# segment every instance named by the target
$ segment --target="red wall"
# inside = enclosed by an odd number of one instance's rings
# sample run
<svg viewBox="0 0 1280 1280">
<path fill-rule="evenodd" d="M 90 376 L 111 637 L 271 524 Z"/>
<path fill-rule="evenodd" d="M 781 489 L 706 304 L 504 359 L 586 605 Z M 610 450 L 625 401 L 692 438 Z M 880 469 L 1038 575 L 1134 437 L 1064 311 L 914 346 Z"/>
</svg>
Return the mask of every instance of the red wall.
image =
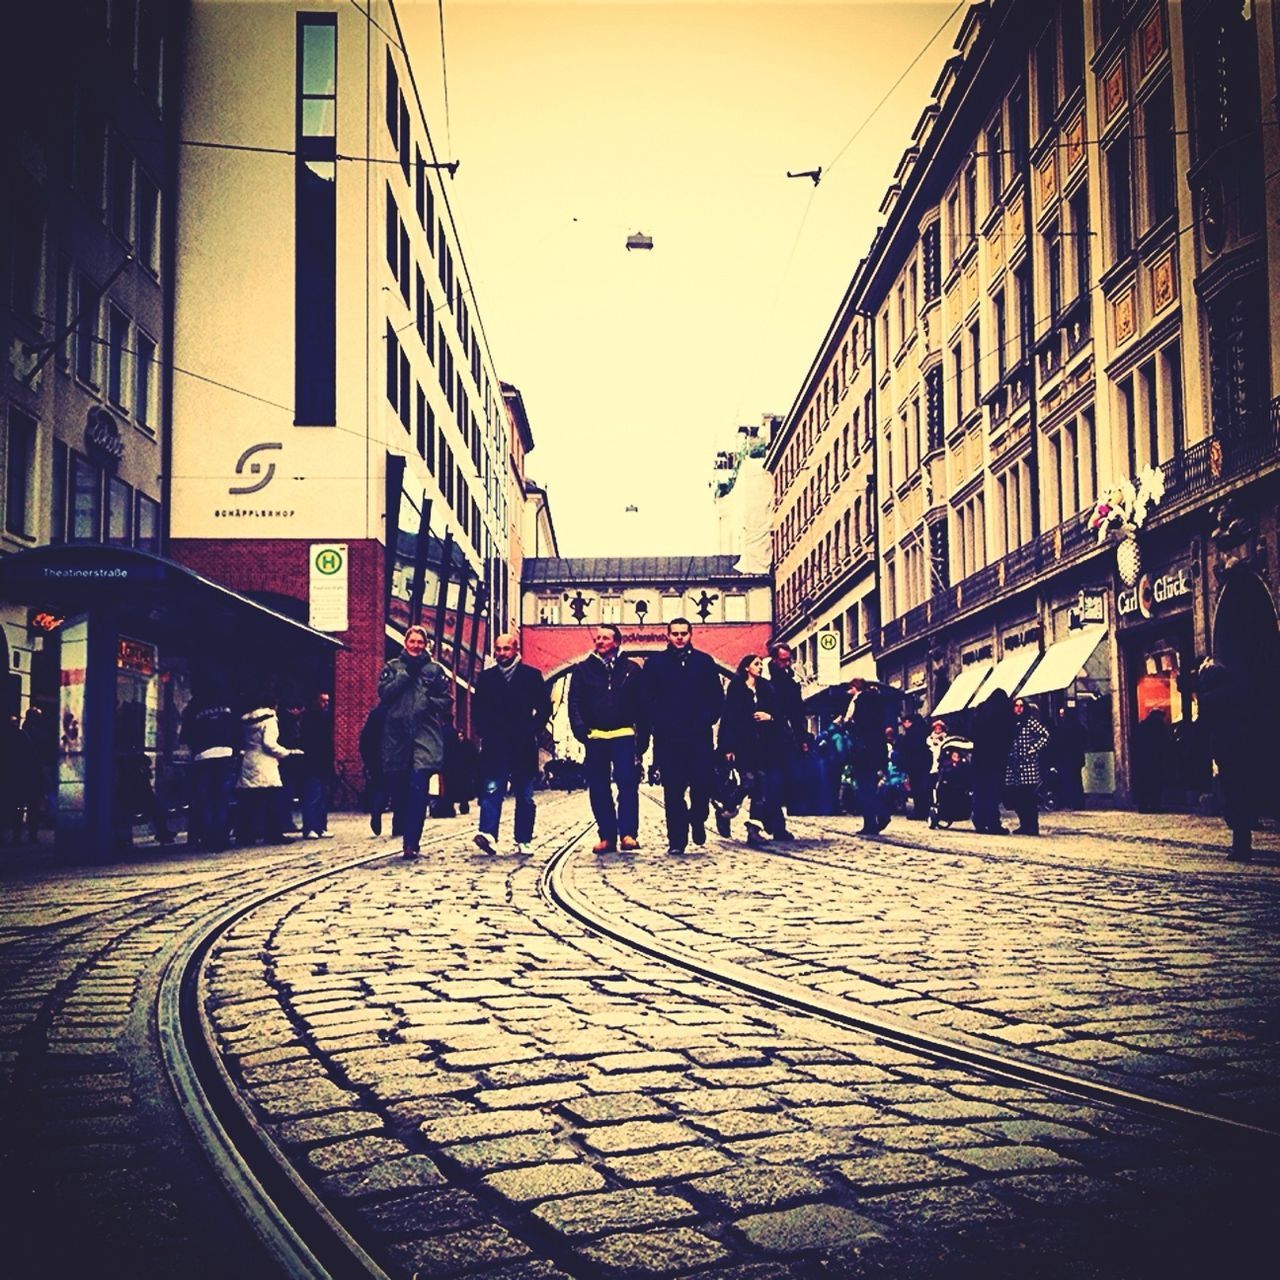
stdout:
<svg viewBox="0 0 1280 1280">
<path fill-rule="evenodd" d="M 335 636 L 347 647 L 335 653 L 333 700 L 335 719 L 335 757 L 339 770 L 356 786 L 362 776 L 357 741 L 368 710 L 374 703 L 377 678 L 384 660 L 385 630 L 383 619 L 383 548 L 377 541 L 348 541 L 349 573 L 348 630 Z M 169 543 L 169 556 L 213 581 L 239 592 L 271 591 L 306 603 L 309 592 L 309 547 L 318 540 L 219 540 L 177 539 Z"/>
</svg>

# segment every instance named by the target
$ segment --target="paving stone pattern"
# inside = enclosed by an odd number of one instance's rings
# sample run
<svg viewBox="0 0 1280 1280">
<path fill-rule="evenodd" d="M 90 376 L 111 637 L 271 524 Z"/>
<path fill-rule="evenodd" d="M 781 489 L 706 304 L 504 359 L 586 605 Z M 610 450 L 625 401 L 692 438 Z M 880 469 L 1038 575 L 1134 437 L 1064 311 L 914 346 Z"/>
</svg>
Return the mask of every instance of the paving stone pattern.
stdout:
<svg viewBox="0 0 1280 1280">
<path fill-rule="evenodd" d="M 1274 1191 L 1272 1149 L 1202 1138 L 1181 1128 L 1024 1086 L 993 1082 L 802 1014 L 779 1009 L 593 935 L 549 905 L 539 892 L 540 862 L 586 819 L 582 793 L 542 803 L 539 853 L 532 861 L 478 855 L 465 832 L 434 856 L 350 872 L 260 906 L 229 931 L 207 965 L 208 1012 L 224 1059 L 262 1123 L 344 1223 L 395 1276 L 661 1276 L 1126 1277 L 1217 1274 L 1245 1267 L 1268 1233 L 1262 1207 Z M 1163 945 L 1156 921 L 1173 906 L 1194 980 L 1209 986 L 1221 956 L 1237 959 L 1231 907 L 1204 919 L 1157 875 L 1148 882 L 1160 910 L 1127 909 L 1128 931 L 1092 903 L 1083 871 L 985 864 L 980 876 L 957 849 L 943 872 L 934 853 L 875 851 L 837 830 L 813 866 L 712 841 L 704 855 L 670 858 L 650 806 L 636 857 L 575 855 L 576 888 L 675 940 L 801 981 L 890 994 L 924 1020 L 967 1011 L 974 1031 L 990 1024 L 1047 1027 L 1030 1042 L 1044 1049 L 1069 1014 L 1066 1044 L 1113 1046 L 1112 1002 L 1126 1008 L 1141 987 L 1079 980 L 1082 947 L 1141 977 L 1166 962 L 1142 964 L 1142 948 Z M 1199 1004 L 1208 1026 L 1251 994 L 1227 981 L 1232 992 Z M 1159 1036 L 1167 984 L 1143 995 L 1145 1032 Z M 1240 928 L 1250 935 L 1265 912 L 1242 897 Z M 1133 897 L 1132 880 L 1114 875 L 1114 898 Z M 875 858 L 875 876 L 850 870 Z"/>
<path fill-rule="evenodd" d="M 859 839 L 852 818 L 792 821 L 797 840 L 762 851 L 713 840 L 706 854 L 673 858 L 574 860 L 571 883 L 602 911 L 635 921 L 640 910 L 653 933 L 711 959 L 723 959 L 994 1050 L 1023 1049 L 1064 1070 L 1089 1069 L 1186 1094 L 1191 1099 L 1280 1129 L 1280 953 L 1273 944 L 1280 921 L 1280 890 L 1274 865 L 1228 866 L 1217 849 L 1196 852 L 1139 841 L 1134 819 L 1151 835 L 1148 815 L 1113 815 L 1126 838 L 1112 838 L 1096 813 L 1046 814 L 1044 838 L 984 838 L 965 828 L 930 831 L 924 823 L 897 819 L 879 840 Z M 1188 838 L 1221 831 L 1221 823 L 1163 815 L 1161 829 Z"/>
</svg>

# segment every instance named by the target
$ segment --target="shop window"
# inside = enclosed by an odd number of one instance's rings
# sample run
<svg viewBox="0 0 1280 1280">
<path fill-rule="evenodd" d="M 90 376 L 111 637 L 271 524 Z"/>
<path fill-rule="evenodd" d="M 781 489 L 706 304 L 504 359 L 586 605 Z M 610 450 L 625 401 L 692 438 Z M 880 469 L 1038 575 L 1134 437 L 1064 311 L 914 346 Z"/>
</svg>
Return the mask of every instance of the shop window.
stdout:
<svg viewBox="0 0 1280 1280">
<path fill-rule="evenodd" d="M 7 531 L 22 537 L 31 537 L 34 533 L 33 492 L 37 434 L 37 422 L 16 407 L 10 406 L 8 420 L 8 437 L 6 459 L 6 485 L 5 526 Z"/>
<path fill-rule="evenodd" d="M 97 542 L 101 540 L 102 526 L 102 470 L 81 455 L 72 453 L 71 457 L 70 474 L 71 517 L 70 522 L 70 540 L 74 542 Z"/>
<path fill-rule="evenodd" d="M 112 476 L 106 479 L 107 501 L 107 523 L 106 542 L 112 546 L 127 547 L 133 544 L 133 508 L 134 492 L 131 486 L 116 477 Z"/>
<path fill-rule="evenodd" d="M 156 554 L 160 553 L 160 504 L 155 500 L 139 492 L 136 496 L 137 506 L 134 539 L 134 544 L 137 548 Z"/>
</svg>

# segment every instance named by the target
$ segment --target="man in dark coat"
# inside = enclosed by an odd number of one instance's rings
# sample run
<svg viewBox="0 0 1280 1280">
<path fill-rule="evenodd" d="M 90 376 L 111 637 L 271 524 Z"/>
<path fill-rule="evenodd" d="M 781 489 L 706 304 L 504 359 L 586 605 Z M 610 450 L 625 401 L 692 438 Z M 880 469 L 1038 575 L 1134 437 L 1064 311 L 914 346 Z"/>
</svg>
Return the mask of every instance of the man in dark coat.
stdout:
<svg viewBox="0 0 1280 1280">
<path fill-rule="evenodd" d="M 769 662 L 767 677 L 772 687 L 782 718 L 783 782 L 783 799 L 787 812 L 801 812 L 805 806 L 796 803 L 805 785 L 803 774 L 805 761 L 801 746 L 807 735 L 807 719 L 804 709 L 803 690 L 794 670 L 794 653 L 790 645 L 774 642 L 768 648 Z M 779 838 L 789 838 L 789 833 L 783 832 Z"/>
<path fill-rule="evenodd" d="M 912 804 L 912 819 L 922 819 L 927 818 L 932 797 L 931 774 L 932 758 L 928 743 L 928 733 L 922 717 L 914 712 L 902 717 L 900 732 L 893 750 L 898 766 L 907 778 Z"/>
<path fill-rule="evenodd" d="M 319 837 L 328 837 L 327 824 L 329 800 L 334 774 L 334 729 L 329 692 L 322 691 L 315 694 L 310 705 L 302 713 L 299 723 L 300 744 L 304 754 L 301 759 L 301 813 L 304 838 L 310 831 Z"/>
<path fill-rule="evenodd" d="M 641 669 L 637 663 L 620 655 L 621 632 L 615 624 L 604 623 L 593 630 L 593 652 L 573 668 L 568 698 L 570 724 L 575 737 L 584 744 L 589 796 L 599 835 L 593 852 L 635 851 L 638 847 L 640 761 L 648 744 L 641 704 Z M 617 788 L 616 808 L 613 788 Z"/>
<path fill-rule="evenodd" d="M 192 846 L 220 852 L 229 846 L 231 825 L 231 789 L 238 774 L 235 756 L 241 737 L 241 724 L 219 689 L 212 687 L 199 690 L 186 707 L 182 718 L 181 741 L 190 749 L 188 842 Z"/>
<path fill-rule="evenodd" d="M 851 742 L 851 766 L 859 810 L 863 820 L 860 835 L 876 835 L 888 825 L 890 815 L 879 798 L 879 775 L 888 762 L 888 745 L 885 734 L 887 712 L 883 696 L 876 686 L 856 676 L 850 683 L 851 700 L 844 719 L 850 730 Z"/>
<path fill-rule="evenodd" d="M 1079 806 L 1083 800 L 1083 772 L 1085 761 L 1086 734 L 1074 709 L 1063 707 L 1058 710 L 1057 719 L 1049 726 L 1051 737 L 1047 753 L 1052 766 L 1057 769 L 1059 778 L 1059 802 L 1064 807 Z"/>
<path fill-rule="evenodd" d="M 1268 750 L 1270 727 L 1261 698 L 1239 675 L 1217 659 L 1207 658 L 1199 667 L 1196 684 L 1199 713 L 1206 725 L 1212 754 L 1217 766 L 1225 822 L 1233 833 L 1229 860 L 1248 861 L 1252 856 L 1252 831 L 1271 781 L 1267 766 L 1275 754 Z"/>
<path fill-rule="evenodd" d="M 1008 758 L 1016 727 L 1009 695 L 1002 688 L 995 688 L 976 708 L 973 716 L 971 737 L 974 747 L 971 759 L 971 771 L 973 798 L 972 819 L 975 831 L 990 834 L 1008 834 L 1001 817 L 1000 804 Z"/>
<path fill-rule="evenodd" d="M 698 846 L 706 844 L 706 825 L 714 779 L 713 727 L 720 718 L 724 690 L 713 658 L 693 646 L 691 622 L 677 617 L 667 624 L 667 649 L 647 659 L 642 672 L 641 688 L 647 721 L 653 736 L 655 760 L 661 774 L 669 853 L 684 853 L 689 839 Z"/>
<path fill-rule="evenodd" d="M 537 810 L 533 795 L 538 766 L 538 741 L 551 715 L 551 699 L 541 671 L 522 662 L 517 636 L 506 632 L 497 637 L 493 648 L 496 665 L 483 671 L 477 681 L 472 710 L 474 724 L 481 741 L 480 771 L 479 828 L 474 840 L 477 846 L 489 853 L 495 852 L 504 795 L 509 784 L 515 799 L 514 832 L 517 855 L 530 854 Z"/>
</svg>

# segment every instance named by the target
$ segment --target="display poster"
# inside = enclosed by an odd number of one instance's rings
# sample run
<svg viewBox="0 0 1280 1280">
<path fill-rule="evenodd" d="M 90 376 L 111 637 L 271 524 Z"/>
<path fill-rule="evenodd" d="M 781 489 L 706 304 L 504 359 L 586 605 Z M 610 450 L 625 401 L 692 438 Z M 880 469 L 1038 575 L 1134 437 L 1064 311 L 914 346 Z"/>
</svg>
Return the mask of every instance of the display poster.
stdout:
<svg viewBox="0 0 1280 1280">
<path fill-rule="evenodd" d="M 348 628 L 348 591 L 349 561 L 347 544 L 311 544 L 309 551 L 310 574 L 309 589 L 309 623 L 313 629 L 326 632 L 345 632 Z"/>
</svg>

